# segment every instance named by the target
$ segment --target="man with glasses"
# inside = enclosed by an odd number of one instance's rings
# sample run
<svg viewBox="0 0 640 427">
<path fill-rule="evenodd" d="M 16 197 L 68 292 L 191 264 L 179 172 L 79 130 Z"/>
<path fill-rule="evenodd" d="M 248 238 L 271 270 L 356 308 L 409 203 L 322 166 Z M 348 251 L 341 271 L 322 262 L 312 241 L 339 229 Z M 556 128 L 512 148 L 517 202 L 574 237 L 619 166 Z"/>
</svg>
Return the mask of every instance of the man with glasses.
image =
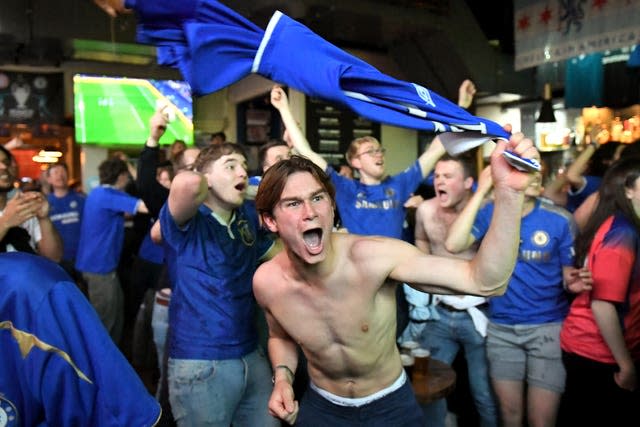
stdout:
<svg viewBox="0 0 640 427">
<path fill-rule="evenodd" d="M 428 149 L 409 167 L 397 175 L 386 176 L 384 150 L 376 138 L 369 136 L 354 139 L 346 153 L 346 160 L 357 173 L 360 180 L 351 179 L 341 175 L 320 155 L 312 150 L 308 142 L 296 124 L 289 107 L 287 95 L 281 87 L 274 87 L 271 92 L 271 103 L 280 113 L 284 124 L 291 137 L 293 148 L 301 155 L 307 157 L 327 173 L 336 189 L 336 204 L 342 223 L 342 227 L 355 234 L 374 235 L 401 238 L 405 214 L 405 203 L 419 184 L 433 168 L 436 162 L 446 152 L 437 136 Z"/>
</svg>

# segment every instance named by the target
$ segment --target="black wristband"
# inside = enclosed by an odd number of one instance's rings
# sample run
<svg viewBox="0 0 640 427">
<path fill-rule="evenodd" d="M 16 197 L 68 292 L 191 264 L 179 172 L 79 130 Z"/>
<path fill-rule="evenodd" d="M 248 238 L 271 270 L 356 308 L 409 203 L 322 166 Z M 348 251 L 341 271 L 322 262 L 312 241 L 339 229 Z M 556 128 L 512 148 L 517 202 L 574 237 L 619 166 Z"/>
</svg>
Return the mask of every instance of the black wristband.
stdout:
<svg viewBox="0 0 640 427">
<path fill-rule="evenodd" d="M 272 377 L 272 383 L 276 384 L 275 383 L 275 371 L 280 368 L 283 369 L 285 369 L 290 378 L 292 384 L 293 384 L 295 377 L 295 375 L 291 369 L 286 365 L 277 365 L 274 369 L 274 374 Z"/>
</svg>

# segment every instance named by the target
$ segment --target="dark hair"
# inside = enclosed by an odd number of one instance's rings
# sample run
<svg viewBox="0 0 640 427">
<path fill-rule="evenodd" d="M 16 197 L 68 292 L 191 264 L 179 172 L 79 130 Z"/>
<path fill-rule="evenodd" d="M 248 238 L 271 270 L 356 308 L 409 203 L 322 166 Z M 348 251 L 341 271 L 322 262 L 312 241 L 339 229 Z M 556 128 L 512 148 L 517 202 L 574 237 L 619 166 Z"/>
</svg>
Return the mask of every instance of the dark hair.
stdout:
<svg viewBox="0 0 640 427">
<path fill-rule="evenodd" d="M 119 176 L 123 173 L 128 173 L 128 168 L 126 162 L 117 157 L 112 157 L 102 162 L 99 166 L 99 178 L 100 184 L 106 184 L 111 185 L 115 184 Z"/>
<path fill-rule="evenodd" d="M 333 204 L 335 205 L 335 189 L 328 175 L 320 168 L 310 160 L 302 156 L 294 155 L 290 159 L 282 160 L 267 170 L 261 181 L 256 195 L 255 202 L 256 208 L 261 217 L 265 215 L 272 215 L 273 210 L 279 201 L 289 176 L 298 172 L 306 172 L 312 175 L 315 180 L 326 190 L 330 197 Z"/>
<path fill-rule="evenodd" d="M 621 143 L 617 141 L 610 141 L 599 146 L 590 159 L 588 169 L 588 175 L 603 177 L 610 166 L 617 149 Z"/>
<path fill-rule="evenodd" d="M 613 163 L 604 176 L 598 192 L 598 200 L 595 208 L 582 231 L 578 237 L 576 245 L 576 262 L 582 266 L 587 256 L 594 236 L 603 222 L 613 214 L 619 213 L 632 223 L 640 234 L 640 219 L 635 212 L 632 204 L 625 194 L 626 189 L 633 187 L 637 178 L 640 177 L 640 156 L 629 156 L 621 159 Z"/>
<path fill-rule="evenodd" d="M 213 133 L 212 132 L 210 140 L 212 140 L 216 138 L 216 137 L 220 138 L 223 142 L 226 142 L 227 138 L 225 132 L 221 131 Z"/>
<path fill-rule="evenodd" d="M 64 162 L 55 162 L 57 163 L 52 163 L 48 165 L 47 170 L 47 176 L 49 176 L 50 170 L 56 167 L 63 167 L 68 174 L 68 167 L 66 163 Z"/>
<path fill-rule="evenodd" d="M 287 143 L 282 140 L 276 139 L 272 139 L 268 141 L 268 142 L 261 146 L 258 152 L 258 163 L 263 170 L 268 150 L 274 147 L 280 146 L 284 146 L 288 148 Z"/>
<path fill-rule="evenodd" d="M 463 175 L 465 179 L 470 177 L 474 178 L 476 176 L 474 164 L 472 158 L 468 155 L 461 154 L 457 156 L 453 156 L 447 153 L 445 153 L 437 162 L 444 161 L 451 161 L 458 162 L 461 166 L 463 170 Z"/>
<path fill-rule="evenodd" d="M 245 150 L 239 144 L 228 142 L 223 143 L 214 145 L 210 145 L 202 149 L 195 161 L 193 166 L 196 171 L 203 173 L 208 166 L 223 156 L 235 153 L 240 154 L 246 158 Z"/>
</svg>

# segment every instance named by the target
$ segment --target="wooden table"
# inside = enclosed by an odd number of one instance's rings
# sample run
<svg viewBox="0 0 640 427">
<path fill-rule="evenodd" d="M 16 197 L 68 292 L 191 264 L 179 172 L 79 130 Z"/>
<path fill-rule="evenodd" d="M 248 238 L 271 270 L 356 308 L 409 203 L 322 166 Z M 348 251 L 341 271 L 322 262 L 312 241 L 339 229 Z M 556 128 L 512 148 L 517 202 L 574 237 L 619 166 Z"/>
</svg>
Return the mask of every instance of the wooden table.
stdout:
<svg viewBox="0 0 640 427">
<path fill-rule="evenodd" d="M 429 371 L 426 380 L 426 387 L 416 387 L 412 380 L 412 385 L 417 399 L 419 403 L 424 404 L 429 403 L 447 396 L 455 389 L 456 378 L 456 374 L 454 370 L 450 365 L 432 358 L 429 363 Z"/>
</svg>

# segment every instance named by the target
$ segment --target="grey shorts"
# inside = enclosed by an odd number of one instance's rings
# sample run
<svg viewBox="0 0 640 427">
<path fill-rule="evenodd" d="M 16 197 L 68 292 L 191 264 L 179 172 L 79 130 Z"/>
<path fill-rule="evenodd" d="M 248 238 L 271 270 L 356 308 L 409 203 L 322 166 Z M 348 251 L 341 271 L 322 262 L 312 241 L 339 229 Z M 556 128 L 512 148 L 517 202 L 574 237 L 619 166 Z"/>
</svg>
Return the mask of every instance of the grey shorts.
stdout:
<svg viewBox="0 0 640 427">
<path fill-rule="evenodd" d="M 490 377 L 494 380 L 525 381 L 529 385 L 559 393 L 564 392 L 566 374 L 562 359 L 562 355 L 559 336 L 562 324 L 561 322 L 535 325 L 506 325 L 490 323 L 488 327 L 486 343 Z"/>
</svg>

